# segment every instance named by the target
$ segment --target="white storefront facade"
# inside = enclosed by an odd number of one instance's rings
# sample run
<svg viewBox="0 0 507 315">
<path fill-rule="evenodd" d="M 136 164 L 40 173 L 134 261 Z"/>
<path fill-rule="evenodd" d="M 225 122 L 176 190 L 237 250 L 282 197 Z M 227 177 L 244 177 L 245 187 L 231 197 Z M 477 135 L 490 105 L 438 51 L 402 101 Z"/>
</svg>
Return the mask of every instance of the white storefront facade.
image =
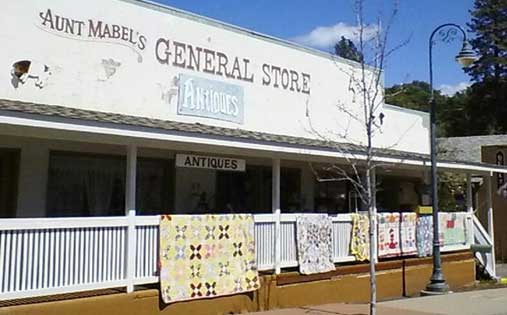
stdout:
<svg viewBox="0 0 507 315">
<path fill-rule="evenodd" d="M 2 299 L 120 286 L 128 287 L 157 281 L 157 228 L 160 214 L 251 213 L 256 214 L 257 257 L 260 270 L 276 270 L 297 265 L 294 249 L 294 214 L 299 213 L 327 213 L 334 216 L 336 236 L 350 234 L 350 213 L 363 210 L 351 186 L 345 182 L 318 182 L 312 169 L 324 164 L 337 164 L 345 167 L 350 159 L 360 160 L 366 158 L 359 148 L 366 140 L 361 124 L 343 113 L 361 113 L 362 109 L 351 78 L 359 76 L 359 64 L 201 17 L 149 3 L 128 0 L 88 1 L 73 6 L 63 0 L 46 1 L 18 0 L 4 4 L 0 28 L 2 47 L 0 54 L 0 188 L 0 247 L 0 295 Z M 377 197 L 379 211 L 411 210 L 422 203 L 424 178 L 429 169 L 428 114 L 383 104 L 378 111 L 385 117 L 373 144 L 378 150 L 377 182 L 381 188 Z M 489 176 L 494 171 L 507 172 L 499 167 L 448 162 L 440 162 L 443 169 Z M 103 271 L 77 258 L 72 247 L 77 242 L 90 242 L 88 257 L 107 260 Z M 335 262 L 352 261 L 347 242 L 335 247 Z M 339 150 L 329 142 L 354 144 L 356 149 Z M 45 250 L 52 251 L 51 261 L 33 258 Z M 346 140 L 335 135 L 347 131 Z M 112 255 L 106 255 L 106 248 L 112 248 Z"/>
</svg>

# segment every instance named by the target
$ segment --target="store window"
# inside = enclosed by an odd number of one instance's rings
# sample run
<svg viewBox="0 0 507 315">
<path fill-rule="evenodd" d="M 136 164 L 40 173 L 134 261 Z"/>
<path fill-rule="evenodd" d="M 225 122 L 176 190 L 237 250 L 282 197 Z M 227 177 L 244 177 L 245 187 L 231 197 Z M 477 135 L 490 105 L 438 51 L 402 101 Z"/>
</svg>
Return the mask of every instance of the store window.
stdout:
<svg viewBox="0 0 507 315">
<path fill-rule="evenodd" d="M 282 212 L 299 212 L 303 210 L 301 191 L 301 170 L 296 168 L 281 168 L 280 175 L 280 200 L 281 208 Z"/>
<path fill-rule="evenodd" d="M 161 214 L 174 213 L 174 186 L 175 176 L 174 161 L 172 160 L 145 158 L 138 159 L 137 180 L 136 209 L 138 214 L 143 215 L 157 215 Z"/>
<path fill-rule="evenodd" d="M 17 193 L 19 168 L 19 150 L 4 149 L 0 149 L 0 218 L 14 218 L 16 213 Z"/>
<path fill-rule="evenodd" d="M 360 206 L 354 190 L 352 190 L 348 181 L 326 181 L 322 182 L 317 182 L 315 186 L 315 206 L 317 212 L 334 214 L 341 213 L 347 213 L 350 209 L 354 210 Z"/>
<path fill-rule="evenodd" d="M 407 178 L 392 176 L 379 176 L 377 179 L 377 208 L 379 212 L 410 211 L 420 204 L 420 200 L 421 182 L 416 179 Z"/>
<path fill-rule="evenodd" d="M 216 199 L 217 212 L 248 213 L 272 213 L 272 169 L 268 166 L 247 166 L 247 171 L 242 173 L 230 172 L 217 172 Z M 280 200 L 282 212 L 293 212 L 300 211 L 302 207 L 301 196 L 301 170 L 293 168 L 281 168 L 280 179 Z"/>
<path fill-rule="evenodd" d="M 52 152 L 50 156 L 47 197 L 47 215 L 51 217 L 92 216 L 120 216 L 125 214 L 126 157 L 119 156 L 93 155 L 59 152 Z M 173 163 L 169 160 L 147 159 L 139 158 L 138 163 L 137 180 L 136 209 L 139 214 L 154 214 L 167 213 L 172 207 L 172 200 L 174 185 L 170 184 L 173 179 Z"/>
</svg>

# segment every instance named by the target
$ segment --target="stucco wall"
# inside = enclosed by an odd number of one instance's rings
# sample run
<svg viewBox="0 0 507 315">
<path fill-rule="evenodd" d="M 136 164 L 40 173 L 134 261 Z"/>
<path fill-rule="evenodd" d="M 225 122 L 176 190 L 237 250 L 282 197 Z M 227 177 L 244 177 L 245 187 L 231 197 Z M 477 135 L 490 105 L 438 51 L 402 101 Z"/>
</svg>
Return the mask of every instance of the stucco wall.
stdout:
<svg viewBox="0 0 507 315">
<path fill-rule="evenodd" d="M 118 0 L 91 0 L 70 6 L 66 0 L 39 1 L 33 0 L 8 1 L 2 8 L 3 17 L 0 21 L 0 35 L 4 49 L 0 50 L 0 98 L 20 100 L 138 116 L 266 132 L 275 134 L 319 138 L 309 123 L 320 133 L 335 140 L 365 144 L 365 133 L 362 125 L 347 113 L 362 117 L 362 106 L 355 82 L 359 79 L 357 65 L 319 52 L 312 53 L 308 50 L 201 18 L 151 5 Z M 184 88 L 173 80 L 189 74 L 197 81 L 202 79 L 228 91 L 240 89 L 244 95 L 242 123 L 183 115 L 177 104 Z M 407 115 L 417 120 L 418 115 L 389 113 L 386 117 L 386 134 L 375 139 L 374 144 L 379 147 L 390 147 L 406 151 L 428 152 L 428 148 L 420 133 L 409 130 L 407 136 L 400 140 L 394 132 Z M 12 72 L 13 64 L 25 60 L 31 62 L 27 77 L 20 81 Z M 201 54 L 201 69 L 190 63 L 190 46 L 193 52 L 208 50 L 210 55 Z M 275 84 L 273 66 L 280 71 L 280 81 L 289 77 L 290 87 L 283 88 L 283 83 Z M 225 70 L 221 68 L 219 56 L 226 56 L 229 61 Z M 166 47 L 171 51 L 170 62 L 166 63 Z M 213 61 L 213 70 L 205 64 L 208 59 Z M 186 45 L 178 51 L 174 50 L 177 43 Z M 336 134 L 347 134 L 346 140 L 332 135 Z M 379 100 L 382 99 L 383 87 L 379 86 Z M 233 70 L 236 57 L 239 65 Z M 338 105 L 346 110 L 339 110 Z"/>
</svg>

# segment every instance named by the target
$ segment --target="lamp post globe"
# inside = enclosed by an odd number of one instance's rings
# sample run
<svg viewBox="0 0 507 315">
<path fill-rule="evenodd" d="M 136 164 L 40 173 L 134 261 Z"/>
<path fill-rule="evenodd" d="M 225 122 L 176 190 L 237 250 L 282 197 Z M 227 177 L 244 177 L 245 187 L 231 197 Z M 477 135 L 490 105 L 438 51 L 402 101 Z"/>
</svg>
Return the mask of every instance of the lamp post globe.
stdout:
<svg viewBox="0 0 507 315">
<path fill-rule="evenodd" d="M 464 67 L 468 67 L 471 65 L 478 59 L 470 44 L 466 39 L 463 43 L 463 46 L 460 52 L 456 57 L 456 61 Z"/>
</svg>

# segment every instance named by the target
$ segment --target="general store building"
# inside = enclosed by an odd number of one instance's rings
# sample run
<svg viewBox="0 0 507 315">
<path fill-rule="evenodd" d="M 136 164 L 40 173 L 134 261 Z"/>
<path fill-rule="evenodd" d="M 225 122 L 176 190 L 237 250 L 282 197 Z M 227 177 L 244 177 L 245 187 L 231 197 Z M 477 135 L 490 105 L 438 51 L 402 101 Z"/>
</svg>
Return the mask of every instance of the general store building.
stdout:
<svg viewBox="0 0 507 315">
<path fill-rule="evenodd" d="M 290 273 L 297 265 L 295 246 L 295 215 L 302 213 L 326 213 L 333 216 L 336 241 L 333 254 L 337 265 L 356 261 L 349 251 L 351 223 L 350 214 L 365 210 L 351 185 L 344 181 L 318 181 L 319 170 L 333 164 L 347 169 L 352 161 L 365 160 L 362 124 L 346 116 L 339 104 L 348 112 L 360 115 L 362 108 L 353 83 L 361 68 L 357 63 L 203 17 L 143 1 L 115 0 L 93 0 L 71 5 L 65 0 L 45 1 L 21 0 L 4 4 L 0 28 L 3 48 L 0 54 L 0 217 L 0 299 L 6 300 L 120 287 L 130 291 L 158 283 L 158 224 L 163 214 L 254 213 L 258 269 L 268 275 Z M 383 165 L 376 170 L 378 212 L 411 211 L 429 200 L 423 188 L 429 172 L 428 114 L 383 104 L 379 110 L 384 119 L 374 141 L 377 162 Z M 490 182 L 492 172 L 507 172 L 502 166 L 452 160 L 439 162 L 440 169 L 485 177 Z M 455 260 L 459 274 L 450 278 L 458 286 L 473 280 L 473 260 L 469 257 Z M 304 285 L 297 289 L 278 288 L 277 306 L 288 306 L 289 290 L 307 290 Z M 448 250 L 463 255 L 474 241 L 471 233 L 466 245 Z M 247 309 L 260 308 L 250 299 L 236 296 Z M 473 231 L 472 202 L 467 203 L 469 231 Z M 396 296 L 406 288 L 393 292 L 386 289 L 385 296 Z M 83 261 L 77 254 L 79 249 L 87 252 Z M 346 140 L 335 135 L 347 131 Z M 367 69 L 368 75 L 374 75 L 376 69 Z"/>
</svg>

